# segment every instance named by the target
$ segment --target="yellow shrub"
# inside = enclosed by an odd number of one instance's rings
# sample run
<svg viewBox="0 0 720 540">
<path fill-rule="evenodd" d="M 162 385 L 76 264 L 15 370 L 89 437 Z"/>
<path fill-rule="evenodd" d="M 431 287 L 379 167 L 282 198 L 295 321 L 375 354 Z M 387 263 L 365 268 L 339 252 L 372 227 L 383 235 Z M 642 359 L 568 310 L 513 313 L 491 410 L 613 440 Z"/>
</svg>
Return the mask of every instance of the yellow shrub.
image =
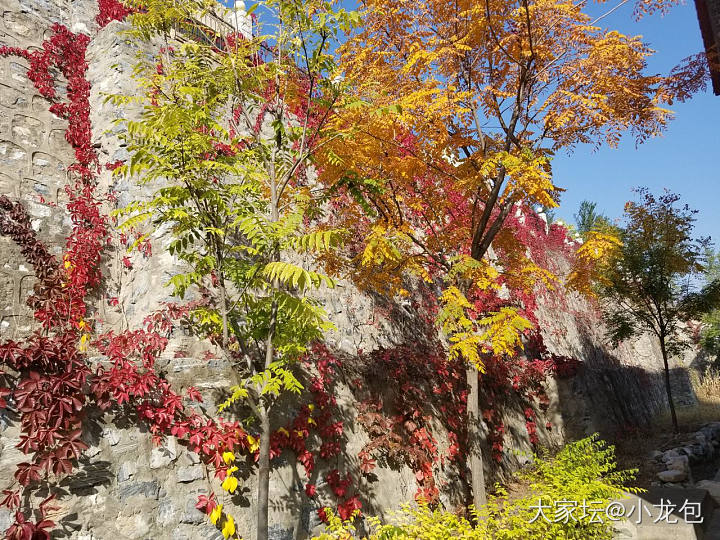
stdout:
<svg viewBox="0 0 720 540">
<path fill-rule="evenodd" d="M 390 523 L 383 524 L 378 518 L 368 518 L 367 523 L 372 531 L 366 540 L 415 539 L 440 540 L 448 539 L 491 540 L 612 539 L 612 523 L 605 514 L 605 509 L 612 499 L 622 498 L 623 491 L 638 492 L 624 485 L 635 477 L 636 470 L 617 471 L 614 449 L 594 436 L 567 445 L 554 457 L 537 458 L 533 467 L 520 472 L 518 476 L 527 482 L 529 489 L 527 494 L 519 498 L 511 498 L 500 488 L 489 499 L 488 504 L 476 512 L 471 507 L 472 521 L 440 509 L 432 509 L 425 505 L 417 507 L 407 504 L 394 514 Z M 328 512 L 331 518 L 326 532 L 313 540 L 346 540 L 357 538 L 355 528 Z"/>
</svg>

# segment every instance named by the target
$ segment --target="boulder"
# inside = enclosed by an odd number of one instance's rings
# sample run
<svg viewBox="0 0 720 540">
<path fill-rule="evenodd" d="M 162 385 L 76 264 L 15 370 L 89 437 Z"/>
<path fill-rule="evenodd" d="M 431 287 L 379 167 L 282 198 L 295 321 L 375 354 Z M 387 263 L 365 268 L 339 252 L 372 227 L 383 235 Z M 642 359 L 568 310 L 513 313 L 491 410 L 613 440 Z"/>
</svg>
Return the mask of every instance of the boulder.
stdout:
<svg viewBox="0 0 720 540">
<path fill-rule="evenodd" d="M 675 470 L 682 471 L 687 473 L 690 470 L 689 465 L 689 460 L 688 456 L 677 456 L 679 457 L 671 458 L 666 461 L 666 466 L 668 470 Z"/>
<path fill-rule="evenodd" d="M 688 475 L 686 471 L 672 469 L 657 473 L 657 476 L 661 481 L 671 483 L 677 483 L 682 482 L 686 480 Z"/>
</svg>

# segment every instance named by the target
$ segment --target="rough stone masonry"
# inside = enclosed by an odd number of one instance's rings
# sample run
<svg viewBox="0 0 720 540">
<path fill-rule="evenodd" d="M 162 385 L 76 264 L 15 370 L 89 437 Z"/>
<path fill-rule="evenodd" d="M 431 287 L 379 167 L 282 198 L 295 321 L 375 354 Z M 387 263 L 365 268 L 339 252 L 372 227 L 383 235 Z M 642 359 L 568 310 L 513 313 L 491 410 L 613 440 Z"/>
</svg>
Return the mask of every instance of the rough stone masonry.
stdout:
<svg viewBox="0 0 720 540">
<path fill-rule="evenodd" d="M 113 425 L 98 412 L 84 437 L 90 444 L 77 472 L 64 485 L 66 492 L 51 519 L 60 523 L 65 537 L 75 539 L 210 539 L 223 537 L 194 506 L 199 493 L 208 493 L 212 487 L 196 457 L 170 438 L 161 448 L 153 447 L 148 433 L 131 425 Z M 659 354 L 647 337 L 611 351 L 603 344 L 602 330 L 588 305 L 580 298 L 570 297 L 565 312 L 545 304 L 539 313 L 546 342 L 554 352 L 578 357 L 584 364 L 578 375 L 568 382 L 548 381 L 550 404 L 546 419 L 554 429 L 539 433 L 542 443 L 556 444 L 565 439 L 619 426 L 645 423 L 665 409 Z M 20 58 L 0 58 L 0 192 L 23 202 L 40 237 L 59 255 L 71 223 L 63 207 L 67 166 L 73 162 L 73 152 L 64 138 L 65 122 L 48 113 L 48 105 L 27 79 L 28 65 Z M 1 0 L 0 44 L 25 48 L 40 46 L 54 21 L 92 37 L 87 51 L 93 139 L 103 163 L 129 158 L 118 137 L 114 118 L 133 113 L 104 102 L 104 92 L 132 94 L 135 87 L 130 75 L 139 44 L 128 42 L 121 33 L 125 23 L 114 22 L 99 31 L 94 19 L 98 9 L 94 0 Z M 134 328 L 163 301 L 169 300 L 165 284 L 179 263 L 163 249 L 169 239 L 159 230 L 152 239 L 155 249 L 151 258 L 134 257 L 131 271 L 121 265 L 123 253 L 111 252 L 106 255 L 106 290 L 98 291 L 94 314 L 102 323 L 98 330 Z M 359 291 L 346 281 L 335 290 L 324 293 L 325 306 L 338 330 L 328 336 L 328 346 L 347 355 L 406 342 L 412 334 L 415 313 L 406 305 L 394 305 L 394 311 L 405 313 L 403 322 L 377 318 L 377 299 Z M 206 346 L 177 330 L 159 366 L 179 390 L 192 384 L 202 391 L 210 410 L 233 379 L 228 365 L 201 360 Z M 31 330 L 32 314 L 24 303 L 35 279 L 14 245 L 6 238 L 0 238 L 0 339 L 19 339 Z M 319 527 L 316 508 L 301 502 L 293 465 L 286 461 L 274 471 L 271 484 L 271 534 L 274 539 L 304 538 Z M 382 514 L 414 496 L 415 476 L 409 469 L 378 468 L 375 481 L 359 486 L 366 499 L 363 510 L 370 514 Z M 9 417 L 0 415 L 0 489 L 11 484 L 15 466 L 24 457 L 17 448 L 19 429 Z M 522 410 L 506 411 L 507 435 L 503 471 L 518 464 L 511 450 L 530 450 Z M 149 195 L 130 181 L 113 179 L 107 170 L 101 175 L 101 186 L 116 191 L 120 206 Z M 351 467 L 368 437 L 357 424 L 348 421 L 347 449 L 338 468 Z M 680 403 L 691 403 L 695 399 L 679 358 L 673 380 Z M 240 532 L 253 530 L 252 477 L 246 487 L 249 494 L 248 507 L 234 510 Z M 352 417 L 358 407 L 349 388 L 340 383 L 339 405 Z M 0 508 L 0 531 L 13 522 L 8 511 Z M 120 310 L 108 307 L 108 289 L 119 299 Z M 485 463 L 490 477 L 491 463 Z"/>
</svg>

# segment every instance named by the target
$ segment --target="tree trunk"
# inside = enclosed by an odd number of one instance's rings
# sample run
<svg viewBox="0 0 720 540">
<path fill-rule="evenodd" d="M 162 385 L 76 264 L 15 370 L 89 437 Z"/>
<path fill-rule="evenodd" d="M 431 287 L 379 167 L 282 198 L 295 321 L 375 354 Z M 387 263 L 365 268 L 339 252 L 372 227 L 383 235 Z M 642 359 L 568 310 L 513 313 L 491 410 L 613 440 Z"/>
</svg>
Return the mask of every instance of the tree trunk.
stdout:
<svg viewBox="0 0 720 540">
<path fill-rule="evenodd" d="M 670 410 L 674 433 L 678 433 L 679 431 L 678 423 L 671 389 L 669 364 L 665 342 L 665 336 L 661 334 L 659 340 L 664 363 L 665 379 L 665 386 Z"/>
<path fill-rule="evenodd" d="M 257 540 L 268 540 L 268 523 L 270 464 L 270 405 L 262 405 L 261 428 L 259 454 L 258 483 Z M 273 340 L 276 329 L 278 304 L 273 301 L 268 335 L 266 343 L 265 369 L 268 370 L 274 359 L 274 347 Z M 276 281 L 273 286 L 279 287 Z M 275 260 L 279 259 L 276 252 Z"/>
<path fill-rule="evenodd" d="M 473 367 L 468 367 L 466 372 L 467 380 L 470 392 L 468 396 L 467 409 L 468 449 L 468 464 L 471 475 L 471 482 L 473 497 L 473 503 L 477 510 L 487 502 L 482 455 L 482 449 L 480 445 L 480 424 L 478 371 Z"/>
<path fill-rule="evenodd" d="M 220 302 L 222 326 L 222 346 L 223 350 L 227 350 L 229 342 L 228 308 L 227 294 L 224 277 L 221 272 L 219 272 L 218 280 L 220 292 Z"/>
<path fill-rule="evenodd" d="M 261 428 L 259 454 L 258 482 L 257 523 L 257 533 L 256 540 L 268 540 L 269 483 L 270 477 L 270 431 L 269 412 L 266 407 L 261 406 L 262 415 L 261 420 Z"/>
</svg>

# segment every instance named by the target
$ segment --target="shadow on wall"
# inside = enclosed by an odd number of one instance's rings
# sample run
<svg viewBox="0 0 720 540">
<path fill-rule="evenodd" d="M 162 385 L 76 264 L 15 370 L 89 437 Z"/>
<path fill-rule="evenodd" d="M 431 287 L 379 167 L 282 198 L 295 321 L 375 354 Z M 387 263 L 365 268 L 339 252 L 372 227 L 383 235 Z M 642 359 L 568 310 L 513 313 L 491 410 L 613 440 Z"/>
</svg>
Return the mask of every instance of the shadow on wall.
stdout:
<svg viewBox="0 0 720 540">
<path fill-rule="evenodd" d="M 563 420 L 566 438 L 575 440 L 597 432 L 605 436 L 614 436 L 628 429 L 648 428 L 669 410 L 665 385 L 665 375 L 663 370 L 651 370 L 644 367 L 624 364 L 605 348 L 592 341 L 587 334 L 582 334 L 583 362 L 576 376 L 567 380 L 558 381 L 559 407 Z M 676 409 L 698 404 L 688 368 L 675 367 L 670 369 L 671 389 Z"/>
</svg>

